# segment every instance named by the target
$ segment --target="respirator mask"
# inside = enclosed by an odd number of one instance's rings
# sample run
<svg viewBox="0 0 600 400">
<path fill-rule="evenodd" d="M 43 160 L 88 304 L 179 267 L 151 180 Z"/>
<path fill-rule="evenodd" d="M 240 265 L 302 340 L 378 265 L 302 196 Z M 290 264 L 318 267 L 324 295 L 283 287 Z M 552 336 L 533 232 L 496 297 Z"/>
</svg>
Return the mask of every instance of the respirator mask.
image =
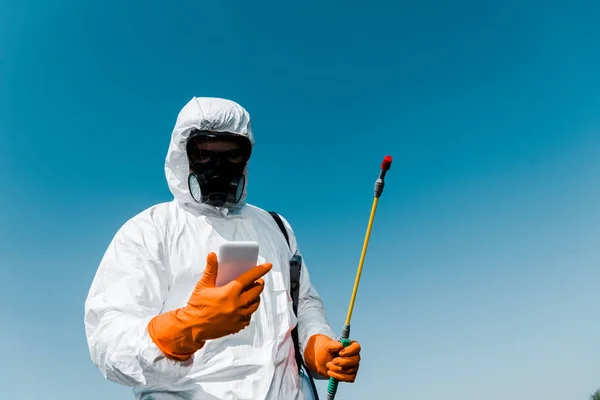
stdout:
<svg viewBox="0 0 600 400">
<path fill-rule="evenodd" d="M 244 171 L 251 154 L 251 144 L 248 138 L 238 134 L 205 132 L 194 130 L 190 135 L 186 148 L 191 171 L 188 177 L 188 184 L 190 193 L 195 201 L 217 207 L 221 207 L 227 203 L 236 205 L 241 199 L 245 186 L 245 180 Z"/>
</svg>

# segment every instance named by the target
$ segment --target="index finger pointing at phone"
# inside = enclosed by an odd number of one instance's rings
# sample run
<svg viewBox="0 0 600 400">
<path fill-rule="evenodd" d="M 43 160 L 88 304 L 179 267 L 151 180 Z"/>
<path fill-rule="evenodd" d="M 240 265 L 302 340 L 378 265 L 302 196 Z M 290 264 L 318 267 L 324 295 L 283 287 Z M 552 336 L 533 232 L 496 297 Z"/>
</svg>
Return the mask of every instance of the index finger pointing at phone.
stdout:
<svg viewBox="0 0 600 400">
<path fill-rule="evenodd" d="M 259 265 L 244 273 L 230 283 L 233 285 L 235 285 L 240 292 L 249 287 L 253 285 L 254 282 L 263 276 L 267 273 L 272 269 L 272 263 L 266 263 Z"/>
</svg>

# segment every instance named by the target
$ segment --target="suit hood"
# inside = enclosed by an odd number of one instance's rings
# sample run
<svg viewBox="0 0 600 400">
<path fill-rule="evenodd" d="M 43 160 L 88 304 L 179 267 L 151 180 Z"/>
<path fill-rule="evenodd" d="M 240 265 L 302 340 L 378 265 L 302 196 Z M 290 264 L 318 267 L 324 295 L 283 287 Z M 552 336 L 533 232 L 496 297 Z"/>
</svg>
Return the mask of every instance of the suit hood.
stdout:
<svg viewBox="0 0 600 400">
<path fill-rule="evenodd" d="M 191 197 L 188 185 L 189 165 L 186 149 L 186 144 L 192 130 L 210 131 L 216 133 L 220 132 L 240 135 L 248 138 L 254 147 L 254 137 L 252 131 L 249 113 L 241 106 L 235 102 L 227 99 L 200 97 L 193 97 L 179 112 L 172 134 L 165 162 L 165 174 L 170 191 L 179 203 L 202 206 Z M 235 205 L 224 205 L 228 208 L 243 207 L 247 196 L 248 172 L 247 167 L 244 172 L 246 183 L 242 197 L 239 203 Z"/>
</svg>

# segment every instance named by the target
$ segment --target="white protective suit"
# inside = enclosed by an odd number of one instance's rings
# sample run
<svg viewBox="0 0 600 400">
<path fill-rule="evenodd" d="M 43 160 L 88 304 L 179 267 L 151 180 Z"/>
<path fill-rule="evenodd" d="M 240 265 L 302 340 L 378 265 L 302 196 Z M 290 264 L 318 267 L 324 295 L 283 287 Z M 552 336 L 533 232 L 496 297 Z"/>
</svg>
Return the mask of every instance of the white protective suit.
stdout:
<svg viewBox="0 0 600 400">
<path fill-rule="evenodd" d="M 303 354 L 309 336 L 321 333 L 335 339 L 335 334 L 327 321 L 322 301 L 310 282 L 306 265 L 302 265 L 301 286 L 297 321 L 293 312 L 290 294 L 289 260 L 297 249 L 297 242 L 290 224 L 283 218 L 289 234 L 292 252 L 272 217 L 264 210 L 247 204 L 230 209 L 213 207 L 196 203 L 189 193 L 187 181 L 189 167 L 186 151 L 186 141 L 192 128 L 217 132 L 227 131 L 247 136 L 254 143 L 249 113 L 233 101 L 211 98 L 194 98 L 179 112 L 165 162 L 166 179 L 175 200 L 153 206 L 130 219 L 117 232 L 100 263 L 85 304 L 85 327 L 91 358 L 107 379 L 133 388 L 136 400 L 207 399 L 276 399 L 285 400 L 304 399 L 300 386 L 291 332 L 298 321 L 300 346 Z M 265 277 L 265 285 L 259 309 L 253 314 L 250 325 L 238 333 L 210 341 L 188 361 L 180 362 L 166 358 L 151 340 L 147 331 L 148 322 L 156 315 L 185 306 L 205 267 L 208 253 L 216 250 L 225 241 L 256 240 L 260 245 L 259 263 L 272 262 L 273 268 Z"/>
</svg>

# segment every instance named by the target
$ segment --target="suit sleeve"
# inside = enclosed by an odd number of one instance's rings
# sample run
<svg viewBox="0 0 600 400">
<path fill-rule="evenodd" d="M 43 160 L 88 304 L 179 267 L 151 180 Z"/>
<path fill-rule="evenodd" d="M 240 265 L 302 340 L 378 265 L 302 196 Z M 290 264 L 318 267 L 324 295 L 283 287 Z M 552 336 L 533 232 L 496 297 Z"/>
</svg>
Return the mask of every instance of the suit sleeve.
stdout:
<svg viewBox="0 0 600 400">
<path fill-rule="evenodd" d="M 94 278 L 85 305 L 84 323 L 87 341 L 92 361 L 107 379 L 133 388 L 158 388 L 170 385 L 182 378 L 192 367 L 193 357 L 185 362 L 174 361 L 164 356 L 151 339 L 147 330 L 148 323 L 155 316 L 160 314 L 169 285 L 169 275 L 162 260 L 163 243 L 150 215 L 142 213 L 124 224 L 110 243 L 101 261 Z"/>
<path fill-rule="evenodd" d="M 306 264 L 303 257 L 300 279 L 300 287 L 298 305 L 298 333 L 300 345 L 300 349 L 303 355 L 309 338 L 316 334 L 323 334 L 335 340 L 336 336 L 327 319 L 326 312 L 322 299 L 310 279 L 310 275 Z M 290 240 L 290 245 L 293 252 L 297 251 L 300 252 L 296 237 L 288 221 L 281 217 L 288 232 Z"/>
</svg>

